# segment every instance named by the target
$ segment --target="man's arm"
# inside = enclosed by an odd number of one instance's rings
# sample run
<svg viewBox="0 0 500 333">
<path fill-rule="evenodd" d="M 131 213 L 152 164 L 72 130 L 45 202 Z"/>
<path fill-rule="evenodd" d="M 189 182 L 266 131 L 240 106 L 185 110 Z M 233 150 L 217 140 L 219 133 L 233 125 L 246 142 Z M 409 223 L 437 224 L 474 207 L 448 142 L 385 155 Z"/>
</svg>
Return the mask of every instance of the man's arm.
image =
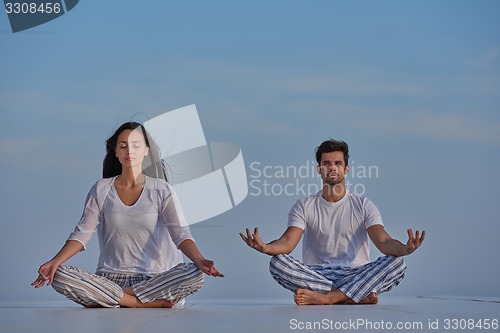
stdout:
<svg viewBox="0 0 500 333">
<path fill-rule="evenodd" d="M 419 248 L 424 240 L 425 236 L 425 231 L 422 231 L 422 234 L 417 230 L 414 237 L 412 229 L 407 229 L 408 235 L 408 240 L 406 244 L 404 244 L 399 241 L 394 239 L 387 233 L 382 225 L 373 225 L 367 229 L 368 234 L 370 238 L 379 251 L 385 255 L 402 256 L 408 255 L 412 253 Z"/>
<path fill-rule="evenodd" d="M 258 251 L 269 255 L 288 254 L 292 252 L 295 248 L 299 242 L 303 234 L 303 230 L 297 227 L 288 227 L 281 237 L 267 244 L 263 242 L 259 235 L 258 228 L 255 228 L 253 235 L 247 227 L 246 232 L 246 237 L 242 232 L 240 235 L 243 241 L 250 247 Z"/>
</svg>

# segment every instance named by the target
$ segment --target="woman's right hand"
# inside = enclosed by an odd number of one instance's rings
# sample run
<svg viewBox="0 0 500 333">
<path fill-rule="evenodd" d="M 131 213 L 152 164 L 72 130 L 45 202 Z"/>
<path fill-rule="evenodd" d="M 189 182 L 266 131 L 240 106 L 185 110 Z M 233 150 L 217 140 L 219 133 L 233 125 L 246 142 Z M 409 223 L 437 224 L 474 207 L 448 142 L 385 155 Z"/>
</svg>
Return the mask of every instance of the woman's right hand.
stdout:
<svg viewBox="0 0 500 333">
<path fill-rule="evenodd" d="M 48 281 L 47 286 L 51 286 L 56 271 L 59 266 L 58 264 L 57 264 L 52 260 L 42 264 L 38 270 L 39 274 L 37 278 L 31 285 L 35 287 L 35 288 L 39 288 L 45 285 L 45 282 Z"/>
<path fill-rule="evenodd" d="M 40 266 L 38 270 L 39 276 L 31 285 L 37 288 L 44 286 L 46 281 L 48 281 L 47 286 L 49 286 L 52 284 L 54 276 L 58 267 L 67 260 L 72 257 L 84 248 L 84 244 L 79 241 L 75 240 L 68 240 L 54 258 Z"/>
</svg>

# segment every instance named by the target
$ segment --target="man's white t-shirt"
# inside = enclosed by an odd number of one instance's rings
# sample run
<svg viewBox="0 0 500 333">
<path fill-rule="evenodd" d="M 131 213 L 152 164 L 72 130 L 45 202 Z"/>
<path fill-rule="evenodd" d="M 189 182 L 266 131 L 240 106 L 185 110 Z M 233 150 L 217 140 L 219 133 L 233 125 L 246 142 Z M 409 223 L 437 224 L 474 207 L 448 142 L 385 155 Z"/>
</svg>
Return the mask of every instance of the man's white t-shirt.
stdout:
<svg viewBox="0 0 500 333">
<path fill-rule="evenodd" d="M 87 197 L 83 214 L 74 231 L 70 235 L 68 240 L 76 240 L 86 246 L 97 229 L 100 251 L 97 273 L 139 274 L 154 275 L 167 270 L 182 262 L 184 257 L 178 247 L 185 239 L 193 239 L 188 225 L 185 219 L 177 196 L 172 187 L 164 180 L 146 177 L 146 181 L 142 192 L 136 203 L 131 206 L 125 205 L 118 196 L 114 183 L 114 178 L 101 179 L 92 187 Z"/>
<path fill-rule="evenodd" d="M 360 266 L 370 262 L 369 253 L 370 247 L 367 229 L 372 226 L 378 224 L 383 225 L 381 214 L 375 205 L 367 198 L 347 191 L 344 197 L 337 202 L 329 202 L 324 199 L 321 192 L 296 202 L 289 214 L 288 226 L 298 227 L 304 230 L 302 255 L 304 264 L 315 265 L 352 267 Z"/>
</svg>

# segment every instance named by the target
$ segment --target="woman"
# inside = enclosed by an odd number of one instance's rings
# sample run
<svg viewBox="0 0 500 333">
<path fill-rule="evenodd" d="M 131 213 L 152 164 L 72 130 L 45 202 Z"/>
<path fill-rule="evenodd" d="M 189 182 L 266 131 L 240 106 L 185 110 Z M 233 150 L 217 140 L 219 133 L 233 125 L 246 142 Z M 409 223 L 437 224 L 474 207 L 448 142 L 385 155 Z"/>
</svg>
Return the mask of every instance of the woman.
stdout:
<svg viewBox="0 0 500 333">
<path fill-rule="evenodd" d="M 31 285 L 37 288 L 50 284 L 58 292 L 86 307 L 171 307 L 180 302 L 188 295 L 200 289 L 203 284 L 203 273 L 212 276 L 223 277 L 210 260 L 205 259 L 196 246 L 184 217 L 177 197 L 171 186 L 163 179 L 149 177 L 142 172 L 144 159 L 158 153 L 142 125 L 134 122 L 122 124 L 106 143 L 107 154 L 103 166 L 103 178 L 94 185 L 88 194 L 82 218 L 60 251 L 49 261 L 40 266 L 38 278 Z M 100 253 L 96 274 L 62 264 L 83 249 L 97 229 Z M 150 163 L 147 169 L 160 176 L 165 176 L 160 159 Z M 194 263 L 182 263 L 182 252 Z"/>
</svg>

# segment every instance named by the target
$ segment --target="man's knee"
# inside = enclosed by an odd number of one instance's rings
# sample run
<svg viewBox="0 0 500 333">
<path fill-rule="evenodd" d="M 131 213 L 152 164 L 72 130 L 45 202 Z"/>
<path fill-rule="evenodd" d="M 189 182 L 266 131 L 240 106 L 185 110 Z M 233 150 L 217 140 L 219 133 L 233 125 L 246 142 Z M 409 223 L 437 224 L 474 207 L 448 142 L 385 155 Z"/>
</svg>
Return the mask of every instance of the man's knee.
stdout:
<svg viewBox="0 0 500 333">
<path fill-rule="evenodd" d="M 390 274 L 394 275 L 401 276 L 401 278 L 405 275 L 407 267 L 404 258 L 400 256 L 401 257 L 392 256 L 388 256 L 387 258 L 386 265 L 387 269 L 389 269 L 392 273 Z"/>
<path fill-rule="evenodd" d="M 401 256 L 397 257 L 393 257 L 393 265 L 401 270 L 406 270 L 406 264 L 404 258 Z"/>
<path fill-rule="evenodd" d="M 285 254 L 280 254 L 272 256 L 269 264 L 269 268 L 271 272 L 271 273 L 276 272 L 283 271 L 283 267 L 284 267 L 283 263 L 289 260 L 289 256 Z"/>
<path fill-rule="evenodd" d="M 281 280 L 284 276 L 288 276 L 291 272 L 296 271 L 300 271 L 300 267 L 298 266 L 298 262 L 291 256 L 287 254 L 279 254 L 272 257 L 269 264 L 269 270 L 272 276 L 276 281 Z"/>
</svg>

